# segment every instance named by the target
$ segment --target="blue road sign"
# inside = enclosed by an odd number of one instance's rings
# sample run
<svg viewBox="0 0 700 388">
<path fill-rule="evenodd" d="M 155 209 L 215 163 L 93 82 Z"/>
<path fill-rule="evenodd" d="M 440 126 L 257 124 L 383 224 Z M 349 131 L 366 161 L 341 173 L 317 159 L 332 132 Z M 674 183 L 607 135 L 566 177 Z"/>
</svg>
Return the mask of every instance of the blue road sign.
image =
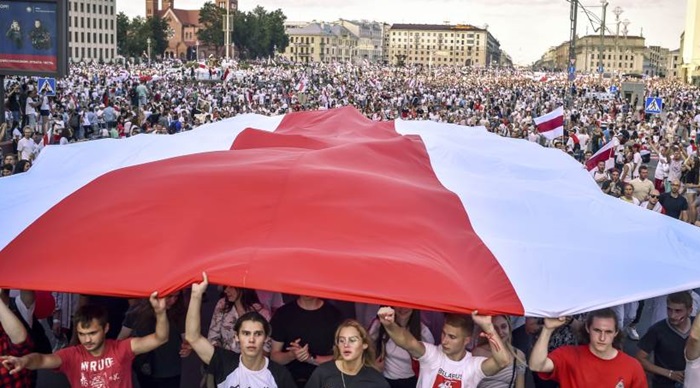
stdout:
<svg viewBox="0 0 700 388">
<path fill-rule="evenodd" d="M 604 68 L 602 65 L 598 67 L 598 73 L 602 73 L 600 74 L 604 73 Z"/>
<path fill-rule="evenodd" d="M 38 92 L 40 95 L 44 94 L 48 96 L 56 96 L 56 78 L 38 78 Z"/>
<path fill-rule="evenodd" d="M 616 94 L 618 91 L 618 87 L 614 85 L 612 85 L 609 90 L 610 93 L 612 94 Z"/>
<path fill-rule="evenodd" d="M 647 97 L 645 103 L 645 113 L 650 114 L 661 114 L 662 112 L 663 101 L 662 98 L 656 97 Z"/>
</svg>

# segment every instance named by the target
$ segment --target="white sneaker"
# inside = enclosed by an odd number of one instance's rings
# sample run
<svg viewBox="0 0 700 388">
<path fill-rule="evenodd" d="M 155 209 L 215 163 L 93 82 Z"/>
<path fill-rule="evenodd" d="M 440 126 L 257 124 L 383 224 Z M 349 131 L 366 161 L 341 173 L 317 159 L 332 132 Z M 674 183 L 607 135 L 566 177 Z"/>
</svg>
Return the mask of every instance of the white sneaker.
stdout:
<svg viewBox="0 0 700 388">
<path fill-rule="evenodd" d="M 641 339 L 640 338 L 639 334 L 634 326 L 629 326 L 626 328 L 626 332 L 628 336 L 631 340 L 637 341 Z"/>
</svg>

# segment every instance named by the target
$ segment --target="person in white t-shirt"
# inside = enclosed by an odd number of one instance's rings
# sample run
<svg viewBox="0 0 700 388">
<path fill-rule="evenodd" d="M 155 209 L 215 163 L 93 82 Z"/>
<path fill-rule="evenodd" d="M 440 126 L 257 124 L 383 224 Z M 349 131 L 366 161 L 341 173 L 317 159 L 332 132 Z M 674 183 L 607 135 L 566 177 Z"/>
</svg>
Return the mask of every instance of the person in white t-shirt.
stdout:
<svg viewBox="0 0 700 388">
<path fill-rule="evenodd" d="M 33 129 L 29 126 L 27 126 L 23 129 L 24 137 L 18 141 L 17 149 L 18 155 L 20 160 L 25 160 L 32 161 L 36 153 L 37 145 L 32 137 Z"/>
<path fill-rule="evenodd" d="M 685 388 L 700 387 L 700 319 L 696 318 L 693 323 L 687 340 L 684 354 L 685 354 L 686 363 L 684 384 Z"/>
<path fill-rule="evenodd" d="M 476 311 L 470 316 L 455 314 L 446 315 L 441 337 L 441 342 L 440 346 L 418 341 L 408 330 L 399 326 L 395 321 L 395 310 L 390 307 L 382 307 L 377 314 L 380 321 L 395 344 L 406 350 L 414 358 L 418 359 L 420 366 L 420 370 L 417 388 L 451 387 L 475 388 L 484 377 L 494 375 L 512 363 L 513 357 L 507 349 L 496 332 L 490 316 L 479 316 Z M 482 336 L 488 338 L 491 351 L 493 356 L 488 358 L 482 357 L 475 357 L 465 349 L 471 341 L 475 322 L 483 331 Z"/>
<path fill-rule="evenodd" d="M 208 279 L 206 273 L 202 273 L 203 281 L 199 283 L 193 283 L 189 307 L 187 312 L 185 336 L 188 343 L 203 362 L 208 365 L 208 372 L 212 374 L 218 387 L 241 387 L 262 388 L 266 387 L 287 388 L 297 388 L 290 372 L 285 367 L 274 362 L 264 355 L 264 346 L 271 332 L 271 327 L 268 321 L 259 313 L 255 311 L 248 312 L 240 316 L 234 326 L 234 340 L 240 343 L 241 354 L 213 345 L 201 333 L 201 309 L 202 297 L 208 286 Z"/>
</svg>

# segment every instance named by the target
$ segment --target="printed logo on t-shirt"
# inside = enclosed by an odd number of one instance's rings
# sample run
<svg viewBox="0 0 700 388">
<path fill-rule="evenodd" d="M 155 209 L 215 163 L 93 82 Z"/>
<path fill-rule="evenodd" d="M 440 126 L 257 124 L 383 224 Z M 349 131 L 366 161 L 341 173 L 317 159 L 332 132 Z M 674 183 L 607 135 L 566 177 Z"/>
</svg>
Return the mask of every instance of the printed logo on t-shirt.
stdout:
<svg viewBox="0 0 700 388">
<path fill-rule="evenodd" d="M 433 384 L 433 388 L 462 388 L 462 375 L 454 373 L 449 373 L 440 368 L 438 371 L 436 378 Z"/>
<path fill-rule="evenodd" d="M 106 388 L 113 385 L 113 384 L 121 381 L 121 377 L 117 368 L 114 371 L 112 368 L 115 364 L 113 357 L 108 357 L 95 361 L 85 361 L 81 362 L 81 370 L 80 383 L 81 387 L 92 388 Z"/>
<path fill-rule="evenodd" d="M 623 377 L 622 379 L 621 377 L 615 387 L 616 388 L 625 388 Z"/>
</svg>

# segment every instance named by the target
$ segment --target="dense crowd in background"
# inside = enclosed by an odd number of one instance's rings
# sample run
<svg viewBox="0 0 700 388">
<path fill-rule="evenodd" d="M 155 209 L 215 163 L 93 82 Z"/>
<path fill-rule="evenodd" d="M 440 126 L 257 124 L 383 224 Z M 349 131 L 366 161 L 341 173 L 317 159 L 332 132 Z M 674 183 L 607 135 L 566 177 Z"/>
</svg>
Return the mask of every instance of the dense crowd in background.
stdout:
<svg viewBox="0 0 700 388">
<path fill-rule="evenodd" d="M 581 75 L 572 83 L 564 75 L 535 73 L 527 70 L 412 66 L 399 67 L 371 64 L 230 63 L 220 67 L 190 66 L 176 61 L 147 64 L 102 65 L 90 64 L 72 65 L 70 75 L 58 81 L 54 96 L 49 97 L 32 78 L 11 77 L 6 80 L 5 123 L 0 126 L 0 137 L 10 151 L 2 156 L 2 177 L 28 172 L 44 147 L 108 138 L 174 134 L 241 114 L 277 115 L 292 112 L 354 106 L 371 120 L 424 120 L 485 127 L 489 132 L 560 149 L 583 164 L 607 144 L 613 144 L 614 164 L 600 163 L 591 170 L 591 177 L 605 194 L 698 226 L 700 161 L 697 146 L 700 136 L 700 90 L 673 80 Z M 617 387 L 642 387 L 637 368 L 649 374 L 654 387 L 682 387 L 687 360 L 694 359 L 682 350 L 688 340 L 700 336 L 700 327 L 690 326 L 700 298 L 695 292 L 678 293 L 563 320 L 543 320 L 521 317 L 463 317 L 399 308 L 377 314 L 379 307 L 225 287 L 213 310 L 207 338 L 199 337 L 202 296 L 207 287 L 206 280 L 186 291 L 162 299 L 132 300 L 53 293 L 56 306 L 46 323 L 31 315 L 37 298 L 29 291 L 2 298 L 22 320 L 32 342 L 46 355 L 57 349 L 65 358 L 69 342 L 94 345 L 75 330 L 98 320 L 97 331 L 112 339 L 151 338 L 131 345 L 134 374 L 141 387 L 179 387 L 181 376 L 180 359 L 195 351 L 204 364 L 202 387 L 242 380 L 237 353 L 245 366 L 261 354 L 270 355 L 269 375 L 260 383 L 314 388 L 327 386 L 360 387 L 448 387 L 431 378 L 437 369 L 423 358 L 462 357 L 465 345 L 481 364 L 481 375 L 466 365 L 464 375 L 474 374 L 474 386 L 463 377 L 463 386 L 522 388 L 530 366 L 538 387 L 570 386 L 576 373 L 555 368 L 593 368 L 591 374 L 607 375 L 589 360 L 570 366 L 564 352 L 550 353 L 566 345 L 608 343 L 602 353 L 618 347 L 621 334 L 640 343 L 636 360 L 614 366 L 614 370 L 630 370 L 630 380 L 618 381 Z M 564 105 L 565 135 L 551 141 L 539 134 L 533 119 Z M 642 82 L 648 96 L 664 98 L 663 114 L 645 115 L 642 101 L 625 99 L 621 89 L 624 82 Z M 251 346 L 254 357 L 247 360 L 241 316 L 260 326 L 264 340 Z M 637 328 L 644 307 L 649 308 L 653 325 L 641 336 Z M 53 358 L 23 361 L 22 368 L 57 367 Z M 352 369 L 357 356 L 384 377 Z M 608 319 L 615 323 L 607 338 L 597 325 Z M 458 342 L 448 328 L 459 328 L 470 341 Z M 6 359 L 6 369 L 21 364 L 21 358 Z M 0 302 L 0 324 L 9 323 Z M 34 377 L 28 373 L 18 386 L 26 386 Z M 425 345 L 408 340 L 400 328 Z M 164 319 L 171 329 L 162 339 Z M 0 354 L 10 349 L 0 338 Z M 108 307 L 108 316 L 94 304 Z M 29 351 L 13 349 L 18 357 Z M 335 369 L 327 362 L 336 360 Z"/>
</svg>

